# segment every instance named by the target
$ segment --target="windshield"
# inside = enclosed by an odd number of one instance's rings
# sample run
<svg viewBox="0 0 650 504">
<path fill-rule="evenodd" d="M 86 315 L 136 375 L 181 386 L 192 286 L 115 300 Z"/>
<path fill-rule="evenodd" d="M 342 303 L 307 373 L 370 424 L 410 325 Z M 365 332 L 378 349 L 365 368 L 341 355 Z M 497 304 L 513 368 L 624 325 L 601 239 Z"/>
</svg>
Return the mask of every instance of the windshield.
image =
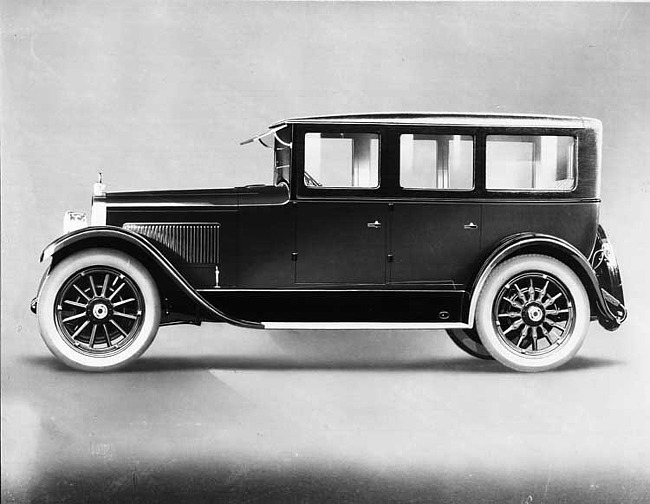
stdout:
<svg viewBox="0 0 650 504">
<path fill-rule="evenodd" d="M 288 126 L 275 133 L 274 138 L 274 185 L 284 184 L 289 185 L 290 181 L 291 146 L 291 130 Z"/>
<path fill-rule="evenodd" d="M 272 129 L 241 142 L 240 145 L 245 145 L 257 141 L 265 147 L 274 149 L 274 172 L 273 181 L 274 185 L 284 184 L 289 185 L 290 181 L 291 146 L 291 128 L 287 125 Z"/>
</svg>

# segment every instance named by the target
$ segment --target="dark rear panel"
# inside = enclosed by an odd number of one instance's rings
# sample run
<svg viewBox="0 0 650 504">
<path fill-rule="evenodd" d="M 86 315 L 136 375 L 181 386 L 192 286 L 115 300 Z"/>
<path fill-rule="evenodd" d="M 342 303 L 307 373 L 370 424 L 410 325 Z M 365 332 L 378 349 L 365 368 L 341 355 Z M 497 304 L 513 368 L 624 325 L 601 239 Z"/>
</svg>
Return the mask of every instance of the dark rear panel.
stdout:
<svg viewBox="0 0 650 504">
<path fill-rule="evenodd" d="M 483 204 L 482 221 L 481 248 L 484 254 L 489 253 L 504 238 L 520 232 L 533 232 L 547 234 L 566 240 L 588 257 L 592 249 L 596 235 L 598 224 L 599 203 L 593 202 L 576 203 L 522 202 L 501 202 L 495 201 Z"/>
<path fill-rule="evenodd" d="M 485 198 L 482 207 L 481 250 L 483 256 L 491 251 L 504 237 L 523 232 L 533 232 L 551 235 L 562 239 L 572 244 L 588 257 L 594 244 L 598 225 L 600 188 L 599 127 L 594 123 L 594 128 L 560 131 L 552 129 L 530 130 L 530 135 L 570 135 L 577 139 L 577 183 L 575 189 L 568 192 L 560 191 L 554 192 L 519 190 L 508 191 L 486 190 L 484 177 L 480 181 L 478 195 Z M 484 133 L 483 140 L 489 135 L 522 135 L 521 130 L 501 128 L 488 130 Z M 480 153 L 480 165 L 484 171 L 485 161 L 485 150 Z"/>
</svg>

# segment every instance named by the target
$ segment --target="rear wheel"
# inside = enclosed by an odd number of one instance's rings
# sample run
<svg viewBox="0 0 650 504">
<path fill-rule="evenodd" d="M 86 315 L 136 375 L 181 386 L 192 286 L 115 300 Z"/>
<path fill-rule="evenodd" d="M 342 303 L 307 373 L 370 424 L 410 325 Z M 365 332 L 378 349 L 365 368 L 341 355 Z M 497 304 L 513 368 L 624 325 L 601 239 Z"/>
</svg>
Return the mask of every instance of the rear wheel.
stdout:
<svg viewBox="0 0 650 504">
<path fill-rule="evenodd" d="M 133 258 L 121 252 L 109 249 L 89 249 L 71 255 L 55 266 L 45 282 L 39 297 L 37 310 L 39 327 L 42 338 L 52 353 L 70 367 L 90 371 L 104 371 L 119 368 L 138 358 L 152 342 L 158 329 L 161 314 L 159 294 L 155 282 L 145 267 Z"/>
<path fill-rule="evenodd" d="M 447 333 L 456 346 L 468 354 L 474 357 L 486 360 L 493 360 L 493 358 L 484 346 L 481 341 L 475 328 L 471 329 L 448 329 Z"/>
<path fill-rule="evenodd" d="M 543 371 L 555 368 L 565 363 L 575 355 L 585 339 L 590 319 L 590 307 L 588 297 L 582 282 L 569 267 L 554 258 L 538 255 L 525 255 L 513 258 L 498 266 L 489 276 L 481 292 L 477 307 L 476 318 L 477 330 L 483 344 L 493 357 L 510 368 L 528 372 Z"/>
</svg>

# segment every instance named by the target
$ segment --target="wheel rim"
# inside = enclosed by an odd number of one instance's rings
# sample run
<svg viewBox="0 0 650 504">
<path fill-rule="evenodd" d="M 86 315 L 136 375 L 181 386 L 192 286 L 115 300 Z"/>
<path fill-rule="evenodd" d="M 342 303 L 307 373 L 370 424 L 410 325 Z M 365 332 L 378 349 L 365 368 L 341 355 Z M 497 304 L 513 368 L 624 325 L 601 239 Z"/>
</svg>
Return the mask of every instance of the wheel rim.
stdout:
<svg viewBox="0 0 650 504">
<path fill-rule="evenodd" d="M 548 274 L 537 272 L 526 272 L 508 281 L 501 289 L 495 299 L 493 310 L 493 320 L 498 336 L 508 349 L 517 354 L 532 357 L 543 356 L 559 348 L 571 336 L 575 321 L 575 307 L 572 296 L 563 284 L 556 278 Z"/>
<path fill-rule="evenodd" d="M 92 267 L 80 271 L 68 279 L 62 288 L 58 291 L 54 307 L 57 329 L 67 344 L 82 354 L 98 357 L 104 357 L 121 352 L 134 340 L 143 325 L 144 317 L 144 304 L 141 291 L 132 279 L 119 270 L 106 267 Z"/>
</svg>

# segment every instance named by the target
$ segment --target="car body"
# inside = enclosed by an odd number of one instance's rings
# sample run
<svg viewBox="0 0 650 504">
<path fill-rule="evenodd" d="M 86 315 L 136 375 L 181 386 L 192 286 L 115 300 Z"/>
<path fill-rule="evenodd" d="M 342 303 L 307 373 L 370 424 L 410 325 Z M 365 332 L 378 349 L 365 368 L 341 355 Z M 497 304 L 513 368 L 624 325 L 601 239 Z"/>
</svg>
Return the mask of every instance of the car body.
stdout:
<svg viewBox="0 0 650 504">
<path fill-rule="evenodd" d="M 39 315 L 40 331 L 51 350 L 71 366 L 84 369 L 114 369 L 138 357 L 152 340 L 159 324 L 226 322 L 248 328 L 363 328 L 446 329 L 461 348 L 476 357 L 495 358 L 513 369 L 536 371 L 555 368 L 571 358 L 582 343 L 589 320 L 598 320 L 606 329 L 615 330 L 626 317 L 621 280 L 614 252 L 599 222 L 602 123 L 590 118 L 531 115 L 399 113 L 317 116 L 282 120 L 243 144 L 259 141 L 274 152 L 274 184 L 221 189 L 107 192 L 101 182 L 95 185 L 90 226 L 84 227 L 83 216 L 69 213 L 70 231 L 46 247 L 40 260 L 52 258 L 32 307 Z M 130 274 L 124 270 L 122 261 L 138 267 Z M 156 307 L 146 305 L 147 291 Z M 113 291 L 127 281 L 119 293 Z"/>
</svg>

